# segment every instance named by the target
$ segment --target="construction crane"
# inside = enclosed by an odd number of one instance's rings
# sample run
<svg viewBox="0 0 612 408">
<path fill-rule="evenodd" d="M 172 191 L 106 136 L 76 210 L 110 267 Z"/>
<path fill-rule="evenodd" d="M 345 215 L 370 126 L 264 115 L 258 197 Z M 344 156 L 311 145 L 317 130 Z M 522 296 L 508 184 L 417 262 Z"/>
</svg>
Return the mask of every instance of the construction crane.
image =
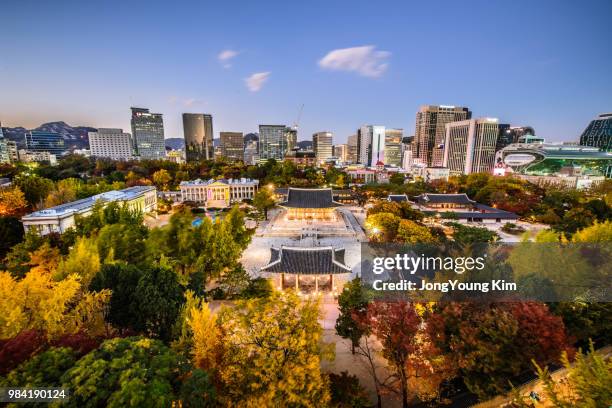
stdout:
<svg viewBox="0 0 612 408">
<path fill-rule="evenodd" d="M 296 131 L 298 129 L 299 125 L 299 124 L 304 106 L 304 104 L 302 103 L 299 109 L 296 121 L 294 123 L 293 127 Z"/>
</svg>

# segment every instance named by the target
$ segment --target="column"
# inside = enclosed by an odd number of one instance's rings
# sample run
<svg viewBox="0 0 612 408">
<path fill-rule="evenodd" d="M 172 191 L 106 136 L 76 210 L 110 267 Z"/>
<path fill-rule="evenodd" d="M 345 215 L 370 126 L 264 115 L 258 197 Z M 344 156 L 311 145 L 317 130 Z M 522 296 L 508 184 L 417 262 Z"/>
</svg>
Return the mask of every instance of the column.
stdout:
<svg viewBox="0 0 612 408">
<path fill-rule="evenodd" d="M 318 275 L 315 275 L 315 293 L 318 293 Z"/>
<path fill-rule="evenodd" d="M 283 273 L 281 273 L 281 290 L 284 290 L 285 278 L 285 274 Z"/>
<path fill-rule="evenodd" d="M 333 274 L 330 274 L 330 283 L 332 293 L 334 291 L 334 287 Z"/>
<path fill-rule="evenodd" d="M 299 275 L 297 274 L 295 274 L 295 288 L 297 294 L 299 291 Z"/>
</svg>

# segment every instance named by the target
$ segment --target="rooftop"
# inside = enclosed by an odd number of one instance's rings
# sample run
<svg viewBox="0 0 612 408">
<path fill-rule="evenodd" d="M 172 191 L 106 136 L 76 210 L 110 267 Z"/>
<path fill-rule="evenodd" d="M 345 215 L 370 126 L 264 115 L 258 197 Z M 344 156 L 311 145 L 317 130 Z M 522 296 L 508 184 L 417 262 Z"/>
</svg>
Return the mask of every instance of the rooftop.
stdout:
<svg viewBox="0 0 612 408">
<path fill-rule="evenodd" d="M 187 181 L 183 181 L 179 184 L 182 186 L 205 186 L 217 182 L 227 184 L 259 184 L 259 180 L 250 179 L 246 178 L 242 178 L 240 179 L 217 179 L 219 180 L 212 179 L 206 180 L 198 179 Z"/>
<path fill-rule="evenodd" d="M 395 202 L 399 202 L 397 203 L 404 202 L 408 202 L 408 198 L 405 194 L 397 195 L 391 194 L 389 195 L 388 196 L 388 201 Z"/>
<path fill-rule="evenodd" d="M 344 264 L 344 249 L 335 249 L 331 246 L 325 247 L 314 247 L 310 248 L 281 246 L 280 248 L 271 248 L 271 255 L 269 264 L 260 269 L 264 272 L 300 274 L 332 274 L 351 273 L 351 268 Z"/>
<path fill-rule="evenodd" d="M 311 189 L 289 188 L 287 194 L 287 200 L 279 205 L 290 208 L 331 208 L 343 205 L 334 201 L 333 200 L 333 193 L 331 188 L 321 189 Z"/>
<path fill-rule="evenodd" d="M 448 203 L 457 204 L 474 205 L 477 203 L 470 199 L 465 193 L 461 194 L 443 194 L 423 193 L 416 197 L 417 202 L 421 204 L 439 204 Z"/>
<path fill-rule="evenodd" d="M 106 202 L 119 201 L 126 201 L 131 200 L 140 196 L 146 192 L 155 190 L 155 187 L 151 186 L 135 186 L 120 190 L 114 190 L 95 195 L 87 198 L 33 212 L 23 217 L 25 219 L 37 217 L 54 216 L 60 216 L 84 211 L 90 208 L 99 200 Z"/>
</svg>

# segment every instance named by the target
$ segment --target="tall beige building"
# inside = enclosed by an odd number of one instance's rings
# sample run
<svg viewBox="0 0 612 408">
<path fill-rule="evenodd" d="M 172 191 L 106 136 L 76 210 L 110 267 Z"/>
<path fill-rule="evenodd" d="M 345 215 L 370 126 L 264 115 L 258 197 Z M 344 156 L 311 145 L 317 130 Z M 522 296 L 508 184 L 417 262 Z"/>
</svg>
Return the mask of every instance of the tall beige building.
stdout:
<svg viewBox="0 0 612 408">
<path fill-rule="evenodd" d="M 399 129 L 385 128 L 385 138 L 384 161 L 385 165 L 388 165 L 397 167 L 401 167 L 402 161 L 402 147 L 403 129 Z"/>
<path fill-rule="evenodd" d="M 494 169 L 496 146 L 501 133 L 510 126 L 499 122 L 497 118 L 479 118 L 449 123 L 446 125 L 445 146 L 442 166 L 449 168 L 451 174 L 467 174 L 483 172 L 490 172 Z"/>
<path fill-rule="evenodd" d="M 220 142 L 221 156 L 226 158 L 232 161 L 244 161 L 244 137 L 242 132 L 220 132 Z"/>
<path fill-rule="evenodd" d="M 334 145 L 334 152 L 333 156 L 337 158 L 342 163 L 347 163 L 348 159 L 348 144 L 340 144 L 338 145 Z"/>
<path fill-rule="evenodd" d="M 441 105 L 422 105 L 416 115 L 415 138 L 414 142 L 415 146 L 414 159 L 430 167 L 437 167 L 442 165 L 444 154 L 444 143 L 446 135 L 445 125 L 448 123 L 471 119 L 471 111 L 466 107 L 461 107 Z"/>
<path fill-rule="evenodd" d="M 321 164 L 333 156 L 333 136 L 332 132 L 318 132 L 313 134 L 313 149 L 315 153 L 316 157 L 317 164 Z"/>
<path fill-rule="evenodd" d="M 348 152 L 347 162 L 352 163 L 357 163 L 358 155 L 358 147 L 357 136 L 355 133 L 354 135 L 350 135 L 347 140 Z"/>
</svg>

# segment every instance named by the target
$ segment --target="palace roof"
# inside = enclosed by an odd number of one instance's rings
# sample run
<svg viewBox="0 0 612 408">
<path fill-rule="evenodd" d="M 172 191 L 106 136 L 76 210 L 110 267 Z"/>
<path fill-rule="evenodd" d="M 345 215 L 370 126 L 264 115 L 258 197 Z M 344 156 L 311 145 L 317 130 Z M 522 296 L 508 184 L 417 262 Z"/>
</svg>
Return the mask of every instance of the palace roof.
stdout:
<svg viewBox="0 0 612 408">
<path fill-rule="evenodd" d="M 333 193 L 331 188 L 323 189 L 311 189 L 289 188 L 286 201 L 280 204 L 282 207 L 293 208 L 313 208 L 317 209 L 324 208 L 331 208 L 343 205 L 334 201 L 333 200 Z"/>
<path fill-rule="evenodd" d="M 401 203 L 402 202 L 408 202 L 408 198 L 407 195 L 403 194 L 398 195 L 392 194 L 391 193 L 388 197 L 388 201 Z"/>
<path fill-rule="evenodd" d="M 271 256 L 269 264 L 260 269 L 265 272 L 296 274 L 332 274 L 351 273 L 351 268 L 344 264 L 344 249 L 335 249 L 331 246 L 327 247 L 292 247 L 282 246 L 279 248 L 271 248 Z"/>
</svg>

